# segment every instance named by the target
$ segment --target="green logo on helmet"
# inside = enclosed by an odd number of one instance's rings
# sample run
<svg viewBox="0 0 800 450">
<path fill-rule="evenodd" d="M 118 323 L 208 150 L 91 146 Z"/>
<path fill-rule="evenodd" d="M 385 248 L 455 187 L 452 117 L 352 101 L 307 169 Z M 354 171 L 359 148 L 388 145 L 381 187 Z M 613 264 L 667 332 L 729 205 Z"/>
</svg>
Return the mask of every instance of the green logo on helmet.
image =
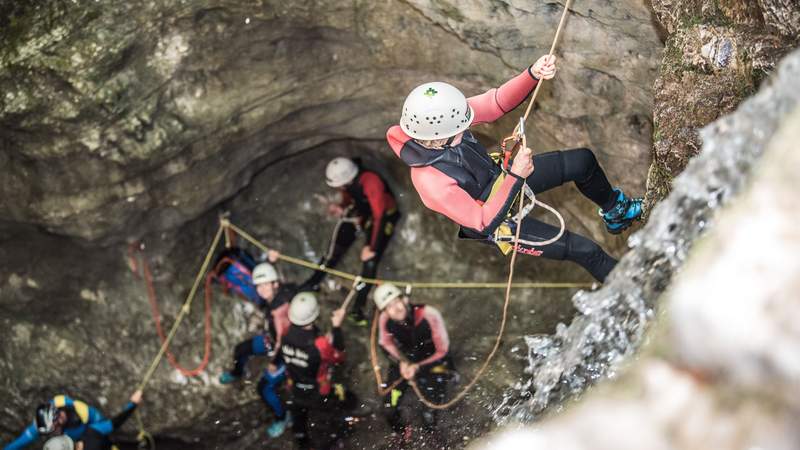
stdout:
<svg viewBox="0 0 800 450">
<path fill-rule="evenodd" d="M 434 96 L 439 92 L 434 89 L 435 88 L 429 87 L 424 93 L 424 95 L 432 98 Z"/>
</svg>

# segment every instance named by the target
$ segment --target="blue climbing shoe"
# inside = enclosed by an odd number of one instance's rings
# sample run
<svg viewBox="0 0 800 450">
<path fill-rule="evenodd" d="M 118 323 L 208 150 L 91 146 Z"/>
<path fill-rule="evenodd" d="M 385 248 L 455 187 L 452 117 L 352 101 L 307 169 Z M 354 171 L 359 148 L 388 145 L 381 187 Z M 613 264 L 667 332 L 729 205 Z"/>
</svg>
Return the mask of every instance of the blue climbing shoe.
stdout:
<svg viewBox="0 0 800 450">
<path fill-rule="evenodd" d="M 219 377 L 219 382 L 222 384 L 229 384 L 239 380 L 240 377 L 238 377 L 235 375 L 229 372 L 223 372 Z"/>
<path fill-rule="evenodd" d="M 291 413 L 287 411 L 284 420 L 276 420 L 271 423 L 267 428 L 267 433 L 270 438 L 276 438 L 282 435 L 286 429 L 292 425 Z"/>
<path fill-rule="evenodd" d="M 643 211 L 642 208 L 643 198 L 631 198 L 626 196 L 621 189 L 615 188 L 614 190 L 617 194 L 617 198 L 615 203 L 610 210 L 604 212 L 601 210 L 598 211 L 606 226 L 607 231 L 612 234 L 619 234 L 630 226 L 633 221 L 640 219 Z"/>
</svg>

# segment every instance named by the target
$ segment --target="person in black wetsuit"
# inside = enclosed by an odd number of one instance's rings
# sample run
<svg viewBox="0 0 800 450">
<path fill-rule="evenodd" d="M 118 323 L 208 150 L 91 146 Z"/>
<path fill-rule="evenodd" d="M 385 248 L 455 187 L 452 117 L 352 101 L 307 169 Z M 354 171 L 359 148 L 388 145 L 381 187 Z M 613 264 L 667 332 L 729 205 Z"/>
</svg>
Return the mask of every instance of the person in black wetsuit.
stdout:
<svg viewBox="0 0 800 450">
<path fill-rule="evenodd" d="M 328 267 L 334 268 L 355 241 L 358 229 L 363 229 L 367 238 L 366 245 L 361 249 L 360 258 L 363 263 L 361 273 L 363 278 L 375 278 L 378 265 L 395 231 L 395 227 L 400 218 L 396 200 L 386 181 L 375 172 L 361 168 L 359 164 L 348 158 L 339 157 L 332 160 L 326 168 L 326 181 L 329 186 L 339 190 L 342 202 L 329 206 L 329 213 L 337 217 L 350 220 L 342 220 L 329 253 L 320 263 Z M 368 284 L 357 293 L 350 316 L 357 325 L 365 326 L 367 322 L 364 309 L 371 286 Z M 325 278 L 325 272 L 317 271 L 308 280 L 301 285 L 301 290 L 317 290 L 319 283 Z"/>
<path fill-rule="evenodd" d="M 290 305 L 289 317 L 292 324 L 281 345 L 281 354 L 287 366 L 289 377 L 292 381 L 292 404 L 291 409 L 294 422 L 292 428 L 297 442 L 302 449 L 311 448 L 322 450 L 331 448 L 345 435 L 347 428 L 342 411 L 346 397 L 344 386 L 332 384 L 333 365 L 344 363 L 344 343 L 341 326 L 345 313 L 343 309 L 335 310 L 331 318 L 332 330 L 329 335 L 323 335 L 314 323 L 319 315 L 319 306 L 315 295 L 310 292 L 301 292 L 295 296 Z"/>
<path fill-rule="evenodd" d="M 405 380 L 413 379 L 429 401 L 436 403 L 444 403 L 446 395 L 448 382 L 455 373 L 453 362 L 449 355 L 449 338 L 442 316 L 437 309 L 429 305 L 409 303 L 409 298 L 397 287 L 388 282 L 377 287 L 374 293 L 374 301 L 380 313 L 378 320 L 378 343 L 392 363 L 389 369 L 388 380 L 396 380 L 402 376 Z M 385 399 L 385 406 L 388 410 L 387 418 L 390 425 L 401 441 L 407 443 L 411 435 L 411 426 L 401 417 L 399 406 L 405 392 L 408 388 L 408 383 L 404 381 L 389 392 Z M 422 413 L 423 422 L 427 431 L 435 431 L 438 411 L 426 407 Z"/>
</svg>

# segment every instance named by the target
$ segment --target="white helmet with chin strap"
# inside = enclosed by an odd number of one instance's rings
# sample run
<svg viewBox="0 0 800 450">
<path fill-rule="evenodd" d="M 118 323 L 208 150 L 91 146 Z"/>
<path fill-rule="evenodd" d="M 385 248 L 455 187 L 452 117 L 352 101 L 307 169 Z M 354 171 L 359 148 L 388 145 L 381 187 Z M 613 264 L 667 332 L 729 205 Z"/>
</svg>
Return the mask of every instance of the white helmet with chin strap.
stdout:
<svg viewBox="0 0 800 450">
<path fill-rule="evenodd" d="M 351 159 L 343 157 L 337 157 L 329 162 L 326 168 L 326 183 L 331 187 L 338 188 L 346 185 L 352 182 L 358 174 L 358 166 Z"/>
<path fill-rule="evenodd" d="M 266 262 L 264 262 L 259 264 L 253 269 L 252 274 L 252 281 L 254 285 L 258 285 L 272 282 L 279 281 L 279 276 L 277 271 L 273 265 Z"/>
<path fill-rule="evenodd" d="M 401 127 L 406 134 L 415 139 L 424 140 L 432 140 L 448 138 L 456 135 L 468 129 L 473 119 L 474 113 L 463 93 L 455 87 L 447 83 L 441 82 L 428 82 L 417 87 L 406 97 L 400 122 Z"/>
<path fill-rule="evenodd" d="M 303 291 L 294 296 L 290 304 L 288 314 L 290 322 L 295 325 L 300 326 L 305 326 L 314 322 L 319 315 L 320 309 L 316 296 L 312 292 Z"/>
<path fill-rule="evenodd" d="M 374 292 L 374 301 L 377 308 L 380 311 L 384 310 L 393 300 L 402 296 L 403 292 L 396 286 L 390 283 L 383 283 L 376 288 Z"/>
</svg>

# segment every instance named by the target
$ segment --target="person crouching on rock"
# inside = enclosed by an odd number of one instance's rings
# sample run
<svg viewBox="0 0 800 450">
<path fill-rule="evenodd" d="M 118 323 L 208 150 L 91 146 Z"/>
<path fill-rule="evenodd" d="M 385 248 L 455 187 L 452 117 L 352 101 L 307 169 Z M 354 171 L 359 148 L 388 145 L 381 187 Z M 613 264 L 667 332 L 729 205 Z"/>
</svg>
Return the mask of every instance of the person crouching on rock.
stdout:
<svg viewBox="0 0 800 450">
<path fill-rule="evenodd" d="M 254 267 L 252 274 L 252 282 L 255 286 L 259 301 L 257 304 L 264 310 L 268 328 L 264 332 L 237 344 L 234 351 L 234 369 L 222 373 L 219 379 L 220 383 L 227 384 L 240 379 L 250 358 L 255 355 L 268 356 L 271 360 L 261 377 L 257 386 L 258 393 L 268 408 L 273 411 L 275 418 L 267 428 L 268 436 L 274 438 L 280 436 L 291 423 L 291 416 L 282 403 L 277 390 L 286 378 L 286 369 L 277 351 L 284 336 L 288 333 L 290 324 L 288 312 L 290 302 L 297 292 L 296 284 L 282 283 L 275 267 L 268 261 Z M 278 260 L 279 252 L 272 250 L 268 252 L 268 260 L 274 263 Z"/>
<path fill-rule="evenodd" d="M 112 422 L 103 416 L 101 412 L 82 401 L 73 399 L 65 395 L 57 395 L 47 402 L 39 405 L 36 409 L 33 423 L 27 427 L 19 437 L 5 446 L 3 450 L 15 450 L 25 448 L 42 436 L 56 436 L 65 435 L 73 441 L 79 441 L 89 429 L 104 435 L 110 434 L 114 428 Z"/>
<path fill-rule="evenodd" d="M 288 374 L 292 382 L 292 412 L 294 422 L 292 428 L 296 439 L 301 448 L 329 449 L 345 435 L 347 428 L 342 411 L 346 396 L 344 386 L 332 382 L 333 366 L 344 362 L 344 342 L 341 327 L 346 311 L 341 308 L 334 311 L 331 318 L 332 332 L 327 335 L 322 334 L 315 324 L 320 311 L 316 295 L 310 292 L 301 292 L 294 297 L 289 308 L 290 329 L 282 341 L 281 354 L 287 366 Z"/>
<path fill-rule="evenodd" d="M 108 423 L 104 424 L 105 428 L 91 425 L 76 443 L 68 435 L 61 435 L 50 438 L 44 445 L 44 450 L 117 450 L 118 448 L 113 442 L 110 437 L 111 433 L 119 429 L 131 416 L 141 401 L 142 397 L 142 391 L 138 390 L 131 395 L 129 402 L 125 406 L 122 411 L 111 419 L 107 419 Z"/>
<path fill-rule="evenodd" d="M 471 126 L 495 121 L 521 104 L 529 95 L 539 80 L 554 78 L 556 71 L 556 57 L 544 55 L 523 72 L 499 87 L 469 98 L 452 85 L 441 82 L 424 83 L 411 91 L 404 103 L 399 124 L 392 127 L 387 131 L 387 140 L 397 156 L 410 167 L 412 182 L 425 206 L 449 218 L 461 226 L 461 236 L 493 243 L 497 231 L 508 237 L 515 233 L 516 222 L 509 220 L 510 209 L 524 182 L 537 194 L 569 182 L 574 182 L 582 194 L 599 206 L 601 215 L 609 233 L 620 233 L 642 214 L 642 200 L 627 197 L 620 189 L 612 187 L 592 151 L 586 148 L 547 152 L 532 157 L 531 149 L 521 149 L 513 161 L 509 172 L 505 173 L 469 131 Z M 566 230 L 559 240 L 550 245 L 536 248 L 519 244 L 520 252 L 557 260 L 570 260 L 580 265 L 599 281 L 603 281 L 617 262 L 592 240 Z M 548 239 L 559 233 L 557 228 L 532 218 L 522 220 L 520 240 L 539 241 Z"/>
<path fill-rule="evenodd" d="M 326 168 L 326 183 L 331 187 L 339 190 L 341 203 L 330 205 L 329 213 L 341 219 L 353 219 L 340 221 L 329 252 L 321 262 L 325 266 L 333 268 L 355 241 L 358 230 L 364 229 L 367 241 L 360 254 L 362 265 L 361 276 L 365 278 L 374 278 L 377 273 L 377 267 L 395 231 L 395 227 L 400 217 L 395 198 L 386 181 L 373 171 L 363 169 L 356 161 L 347 158 L 337 157 L 330 161 Z M 358 326 L 365 326 L 367 321 L 363 311 L 372 285 L 368 284 L 357 293 L 350 316 Z M 316 271 L 310 279 L 303 283 L 301 290 L 317 290 L 319 284 L 325 276 L 325 271 Z"/>
<path fill-rule="evenodd" d="M 455 373 L 453 364 L 449 354 L 449 338 L 442 316 L 438 310 L 429 305 L 409 303 L 409 298 L 395 285 L 387 283 L 376 287 L 374 294 L 374 301 L 380 314 L 378 319 L 379 335 L 379 344 L 393 363 L 389 369 L 389 380 L 395 380 L 402 377 L 406 380 L 414 379 L 417 385 L 429 401 L 436 403 L 444 403 L 446 395 L 448 382 Z M 404 421 L 398 407 L 409 384 L 405 380 L 386 395 L 385 406 L 388 410 L 387 418 L 392 429 L 403 442 L 410 438 L 410 425 Z M 426 408 L 422 415 L 427 431 L 434 431 L 438 411 Z"/>
</svg>

